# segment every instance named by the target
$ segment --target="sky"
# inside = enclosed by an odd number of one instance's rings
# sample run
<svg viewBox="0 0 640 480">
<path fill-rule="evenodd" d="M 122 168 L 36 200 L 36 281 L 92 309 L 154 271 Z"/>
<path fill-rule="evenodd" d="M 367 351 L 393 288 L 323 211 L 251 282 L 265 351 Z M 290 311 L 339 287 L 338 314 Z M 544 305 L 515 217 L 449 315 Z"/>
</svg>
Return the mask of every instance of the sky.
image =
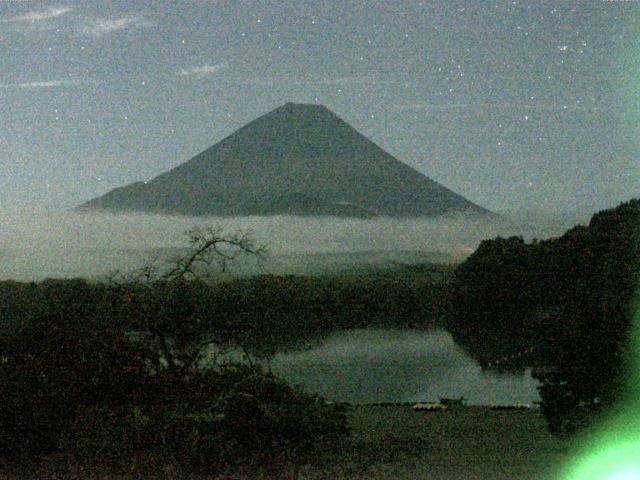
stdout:
<svg viewBox="0 0 640 480">
<path fill-rule="evenodd" d="M 226 1 L 70 1 L 2 0 L 0 10 L 0 210 L 67 209 L 126 183 L 149 179 L 191 158 L 248 122 L 286 102 L 321 103 L 400 160 L 474 202 L 496 211 L 525 209 L 563 211 L 606 208 L 639 195 L 640 101 L 640 2 L 630 1 L 361 1 L 336 0 Z"/>
</svg>

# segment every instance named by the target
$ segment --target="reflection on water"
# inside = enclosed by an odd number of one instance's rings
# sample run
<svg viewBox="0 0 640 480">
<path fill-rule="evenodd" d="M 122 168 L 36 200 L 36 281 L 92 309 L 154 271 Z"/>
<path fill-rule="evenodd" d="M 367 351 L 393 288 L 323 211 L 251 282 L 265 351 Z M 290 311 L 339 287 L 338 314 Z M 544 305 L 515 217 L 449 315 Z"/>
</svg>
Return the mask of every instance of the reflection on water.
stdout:
<svg viewBox="0 0 640 480">
<path fill-rule="evenodd" d="M 498 374 L 485 372 L 455 344 L 450 334 L 441 330 L 431 332 L 381 329 L 338 332 L 326 339 L 320 346 L 304 352 L 280 353 L 271 360 L 272 372 L 292 383 L 301 385 L 309 392 L 318 393 L 331 400 L 356 403 L 435 400 L 441 397 L 465 397 L 469 404 L 480 404 L 522 402 L 529 403 L 539 399 L 536 388 L 538 384 L 527 371 L 522 374 Z"/>
</svg>

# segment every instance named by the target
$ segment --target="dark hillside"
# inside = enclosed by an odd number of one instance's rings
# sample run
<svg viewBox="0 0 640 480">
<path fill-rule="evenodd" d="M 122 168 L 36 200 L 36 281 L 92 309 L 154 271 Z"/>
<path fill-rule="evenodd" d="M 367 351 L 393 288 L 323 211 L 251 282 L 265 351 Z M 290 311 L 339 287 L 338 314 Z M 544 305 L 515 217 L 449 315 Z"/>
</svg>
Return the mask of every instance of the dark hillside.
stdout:
<svg viewBox="0 0 640 480">
<path fill-rule="evenodd" d="M 617 207 L 594 214 L 588 226 L 576 226 L 560 237 L 528 244 L 518 237 L 485 241 L 454 273 L 450 293 L 447 324 L 455 340 L 486 367 L 509 368 L 535 366 L 544 385 L 541 392 L 543 400 L 555 397 L 558 389 L 563 390 L 568 403 L 563 407 L 567 412 L 578 405 L 608 404 L 621 395 L 620 376 L 625 350 L 625 343 L 631 321 L 634 290 L 637 285 L 640 260 L 640 200 L 632 200 Z"/>
</svg>

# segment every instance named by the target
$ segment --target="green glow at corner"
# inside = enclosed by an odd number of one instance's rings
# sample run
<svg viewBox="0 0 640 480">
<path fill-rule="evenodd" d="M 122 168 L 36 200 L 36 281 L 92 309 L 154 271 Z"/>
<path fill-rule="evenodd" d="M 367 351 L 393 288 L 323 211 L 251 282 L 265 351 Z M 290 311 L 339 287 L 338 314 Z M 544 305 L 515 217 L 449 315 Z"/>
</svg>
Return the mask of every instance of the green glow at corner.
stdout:
<svg viewBox="0 0 640 480">
<path fill-rule="evenodd" d="M 640 303 L 636 302 L 635 314 L 632 323 L 631 334 L 628 339 L 629 345 L 627 364 L 629 369 L 628 376 L 627 392 L 624 398 L 607 420 L 602 422 L 591 439 L 582 439 L 576 446 L 574 461 L 570 464 L 566 474 L 561 477 L 565 480 L 640 480 L 640 326 L 640 311 L 637 307 Z"/>
<path fill-rule="evenodd" d="M 604 450 L 597 448 L 597 444 L 594 444 L 592 451 L 578 461 L 572 472 L 566 477 L 566 480 L 640 480 L 640 440 L 636 439 L 627 443 L 623 441 L 619 443 L 613 442 Z M 601 443 L 606 444 L 606 437 Z"/>
<path fill-rule="evenodd" d="M 640 474 L 637 468 L 632 468 L 634 469 L 621 471 L 613 474 L 606 478 L 612 480 L 636 480 L 640 479 Z"/>
</svg>

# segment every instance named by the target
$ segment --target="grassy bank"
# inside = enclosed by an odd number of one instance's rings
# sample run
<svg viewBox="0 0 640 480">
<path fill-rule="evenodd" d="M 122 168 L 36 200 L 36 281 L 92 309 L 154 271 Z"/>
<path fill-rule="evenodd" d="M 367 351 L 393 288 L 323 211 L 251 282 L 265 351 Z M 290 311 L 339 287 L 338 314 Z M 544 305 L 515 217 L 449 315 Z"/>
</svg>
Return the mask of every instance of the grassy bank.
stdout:
<svg viewBox="0 0 640 480">
<path fill-rule="evenodd" d="M 358 406 L 352 408 L 349 417 L 354 436 L 338 453 L 314 463 L 288 467 L 278 474 L 260 473 L 237 473 L 216 477 L 220 479 L 260 479 L 273 478 L 338 480 L 343 479 L 472 480 L 476 479 L 517 480 L 552 480 L 555 469 L 565 460 L 568 444 L 553 437 L 546 431 L 544 420 L 538 410 L 520 411 L 495 411 L 480 407 L 471 407 L 437 413 L 415 412 L 407 406 Z M 41 465 L 22 467 L 22 471 L 4 472 L 2 478 L 73 478 L 116 479 L 153 478 L 174 479 L 187 478 L 169 462 L 154 473 L 148 472 L 142 477 L 139 472 L 112 474 L 84 471 L 67 464 L 63 457 L 52 456 L 44 459 Z"/>
<path fill-rule="evenodd" d="M 470 407 L 444 412 L 415 412 L 409 407 L 357 407 L 353 411 L 351 420 L 355 438 L 368 461 L 366 469 L 357 478 L 388 479 L 445 479 L 449 480 L 492 479 L 541 479 L 552 478 L 553 470 L 562 460 L 567 444 L 549 435 L 543 418 L 538 410 L 518 411 L 495 411 L 481 407 Z"/>
</svg>

